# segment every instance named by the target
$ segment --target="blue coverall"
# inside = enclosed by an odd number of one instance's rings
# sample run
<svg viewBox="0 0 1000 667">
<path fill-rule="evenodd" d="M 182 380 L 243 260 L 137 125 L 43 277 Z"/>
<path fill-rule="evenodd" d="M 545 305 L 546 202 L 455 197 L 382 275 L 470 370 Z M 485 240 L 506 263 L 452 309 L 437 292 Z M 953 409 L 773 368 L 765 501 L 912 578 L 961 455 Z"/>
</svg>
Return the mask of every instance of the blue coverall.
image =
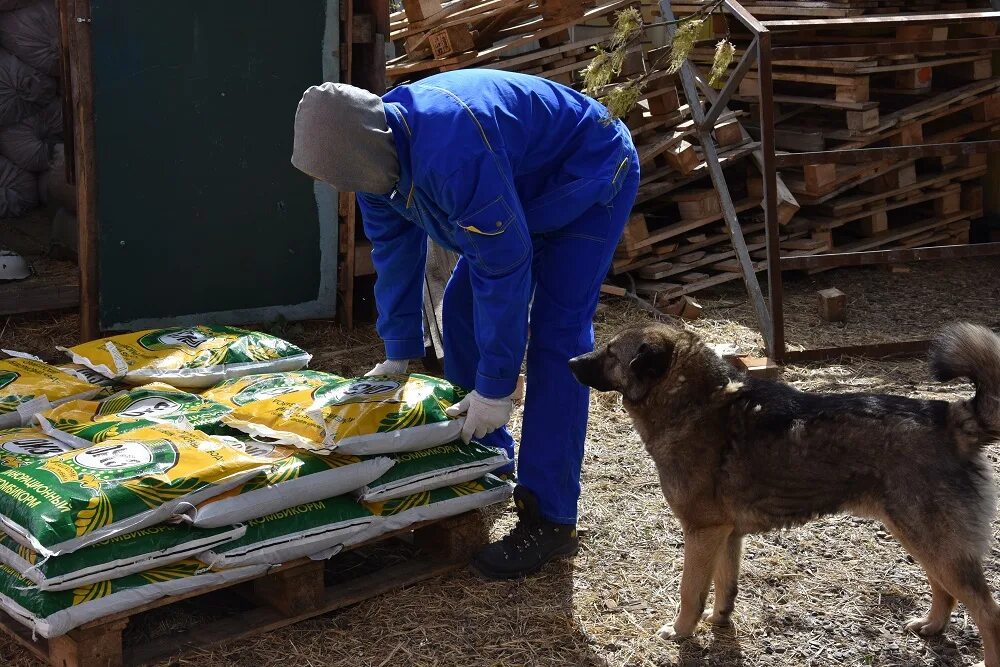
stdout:
<svg viewBox="0 0 1000 667">
<path fill-rule="evenodd" d="M 513 394 L 527 345 L 526 396 L 517 480 L 536 495 L 543 519 L 560 524 L 575 524 L 589 403 L 588 392 L 570 373 L 567 360 L 594 349 L 592 321 L 602 285 L 640 184 L 638 158 L 627 128 L 619 121 L 608 123 L 604 106 L 569 88 L 538 77 L 493 70 L 466 70 L 440 74 L 395 89 L 383 96 L 388 124 L 394 137 L 400 165 L 398 186 L 388 195 L 358 194 L 376 272 L 377 331 L 384 341 L 387 359 L 414 359 L 423 357 L 422 300 L 427 237 L 461 256 L 444 294 L 443 327 L 446 379 L 492 399 Z M 483 440 L 515 454 L 511 435 L 504 427 Z"/>
</svg>

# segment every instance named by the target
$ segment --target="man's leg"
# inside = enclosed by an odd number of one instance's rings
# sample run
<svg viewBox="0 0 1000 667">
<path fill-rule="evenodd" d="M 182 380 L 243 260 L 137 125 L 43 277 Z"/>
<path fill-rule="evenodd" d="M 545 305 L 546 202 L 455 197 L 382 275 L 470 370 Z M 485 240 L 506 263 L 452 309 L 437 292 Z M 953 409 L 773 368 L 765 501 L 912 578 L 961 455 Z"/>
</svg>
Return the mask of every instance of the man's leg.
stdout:
<svg viewBox="0 0 1000 667">
<path fill-rule="evenodd" d="M 451 383 L 471 391 L 474 387 L 479 357 L 479 353 L 475 338 L 473 308 L 473 298 L 468 263 L 464 258 L 460 258 L 448 282 L 444 293 L 442 333 L 445 356 L 444 362 L 446 379 Z M 503 428 L 479 439 L 484 444 L 505 449 L 510 457 L 514 458 L 514 442 L 507 428 Z M 513 473 L 513 465 L 508 469 L 500 469 L 498 473 Z"/>
<path fill-rule="evenodd" d="M 474 564 L 482 574 L 495 578 L 512 578 L 532 574 L 553 558 L 573 554 L 578 546 L 575 528 L 590 392 L 576 381 L 568 367 L 569 358 L 593 350 L 592 320 L 602 283 L 629 214 L 638 186 L 638 167 L 630 172 L 617 198 L 608 206 L 595 206 L 566 229 L 547 236 L 533 263 L 535 289 L 530 318 L 530 338 L 528 348 L 526 400 L 518 465 L 519 485 L 514 494 L 519 516 L 518 526 L 502 541 L 489 546 L 476 557 Z"/>
</svg>

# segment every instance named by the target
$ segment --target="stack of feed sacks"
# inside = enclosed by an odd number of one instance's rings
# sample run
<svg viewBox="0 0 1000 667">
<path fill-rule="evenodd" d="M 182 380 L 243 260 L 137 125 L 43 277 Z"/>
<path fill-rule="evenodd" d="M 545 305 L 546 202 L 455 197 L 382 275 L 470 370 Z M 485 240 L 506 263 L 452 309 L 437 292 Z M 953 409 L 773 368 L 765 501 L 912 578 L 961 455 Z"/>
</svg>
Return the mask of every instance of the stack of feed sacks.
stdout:
<svg viewBox="0 0 1000 667">
<path fill-rule="evenodd" d="M 58 78 L 60 67 L 58 40 L 58 22 L 54 0 L 0 0 L 0 218 L 20 217 L 35 207 L 44 199 L 47 180 L 45 176 L 50 169 L 55 146 L 60 140 L 63 124 Z"/>
</svg>

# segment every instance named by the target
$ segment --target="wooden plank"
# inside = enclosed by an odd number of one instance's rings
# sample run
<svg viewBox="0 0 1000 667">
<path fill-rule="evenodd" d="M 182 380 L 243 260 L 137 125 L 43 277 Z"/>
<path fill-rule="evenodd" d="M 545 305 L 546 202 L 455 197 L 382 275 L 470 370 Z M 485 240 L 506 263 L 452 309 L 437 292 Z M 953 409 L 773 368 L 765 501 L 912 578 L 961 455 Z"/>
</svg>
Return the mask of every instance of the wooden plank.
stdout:
<svg viewBox="0 0 1000 667">
<path fill-rule="evenodd" d="M 722 214 L 720 213 L 702 218 L 688 221 L 671 225 L 665 229 L 657 230 L 637 245 L 640 247 L 652 245 L 660 241 L 676 237 L 690 231 L 722 219 Z M 744 200 L 739 202 L 734 202 L 734 207 L 736 214 L 758 206 L 759 202 L 748 200 Z"/>
<path fill-rule="evenodd" d="M 77 274 L 59 272 L 51 275 L 36 275 L 24 280 L 5 284 L 0 291 L 0 315 L 8 315 L 74 308 L 80 305 L 81 291 Z"/>
</svg>

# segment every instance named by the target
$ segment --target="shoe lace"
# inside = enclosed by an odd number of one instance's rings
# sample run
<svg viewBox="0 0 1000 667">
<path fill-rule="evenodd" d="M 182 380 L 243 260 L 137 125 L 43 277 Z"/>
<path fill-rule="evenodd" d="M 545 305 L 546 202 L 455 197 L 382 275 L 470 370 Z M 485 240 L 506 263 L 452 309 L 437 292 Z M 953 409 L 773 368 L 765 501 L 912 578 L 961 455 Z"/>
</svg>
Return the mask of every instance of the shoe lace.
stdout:
<svg viewBox="0 0 1000 667">
<path fill-rule="evenodd" d="M 518 521 L 511 530 L 501 541 L 504 546 L 505 555 L 509 558 L 510 554 L 515 551 L 520 553 L 530 548 L 536 547 L 540 544 L 539 539 L 543 534 L 543 529 L 541 524 L 537 522 L 527 520 L 521 515 Z"/>
</svg>

